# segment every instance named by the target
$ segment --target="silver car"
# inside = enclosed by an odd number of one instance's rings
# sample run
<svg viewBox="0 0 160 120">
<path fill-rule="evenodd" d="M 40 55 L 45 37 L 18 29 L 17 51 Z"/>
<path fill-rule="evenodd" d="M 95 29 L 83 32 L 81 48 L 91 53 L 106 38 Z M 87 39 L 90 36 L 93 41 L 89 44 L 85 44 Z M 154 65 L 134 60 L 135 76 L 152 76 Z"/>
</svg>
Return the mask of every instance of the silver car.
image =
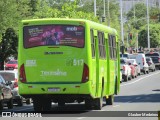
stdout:
<svg viewBox="0 0 160 120">
<path fill-rule="evenodd" d="M 27 104 L 30 104 L 31 103 L 31 99 L 25 99 L 21 96 L 19 95 L 18 88 L 18 70 L 14 69 L 16 70 L 10 70 L 0 71 L 0 75 L 4 78 L 5 81 L 9 81 L 13 83 L 10 85 L 12 94 L 13 94 L 13 103 L 19 104 L 17 105 L 19 106 L 23 106 L 23 101 L 26 101 Z"/>
<path fill-rule="evenodd" d="M 153 62 L 151 57 L 146 57 L 146 60 L 148 64 L 149 68 L 149 70 L 153 71 L 151 72 L 155 71 L 156 67 L 155 69 L 155 65 L 154 62 Z"/>
</svg>

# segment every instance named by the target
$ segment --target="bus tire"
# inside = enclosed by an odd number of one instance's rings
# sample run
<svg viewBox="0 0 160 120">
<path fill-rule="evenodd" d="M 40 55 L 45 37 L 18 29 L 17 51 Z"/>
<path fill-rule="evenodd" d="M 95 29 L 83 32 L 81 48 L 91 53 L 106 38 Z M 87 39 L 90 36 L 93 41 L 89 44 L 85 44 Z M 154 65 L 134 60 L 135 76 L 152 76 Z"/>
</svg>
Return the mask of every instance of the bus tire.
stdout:
<svg viewBox="0 0 160 120">
<path fill-rule="evenodd" d="M 93 103 L 92 105 L 93 102 L 92 99 L 85 99 L 85 108 L 89 110 L 93 109 L 92 108 Z"/>
<path fill-rule="evenodd" d="M 44 102 L 43 107 L 43 111 L 50 111 L 51 109 L 51 100 L 50 99 L 46 99 Z"/>
<path fill-rule="evenodd" d="M 58 103 L 59 108 L 61 106 L 65 106 L 65 102 L 61 101 L 59 102 Z"/>
<path fill-rule="evenodd" d="M 117 77 L 115 83 L 115 87 L 114 91 L 115 89 L 114 94 L 117 95 L 118 94 L 118 90 L 117 87 L 118 83 L 117 82 Z"/>
<path fill-rule="evenodd" d="M 95 98 L 94 103 L 95 101 L 95 105 L 94 106 L 96 110 L 101 110 L 103 105 L 103 97 L 102 96 L 99 98 Z"/>
<path fill-rule="evenodd" d="M 35 111 L 43 111 L 43 107 L 42 104 L 43 104 L 41 99 L 35 98 L 33 98 L 33 106 Z"/>
<path fill-rule="evenodd" d="M 106 97 L 106 105 L 113 105 L 114 99 L 114 95 L 110 95 L 108 99 Z"/>
</svg>

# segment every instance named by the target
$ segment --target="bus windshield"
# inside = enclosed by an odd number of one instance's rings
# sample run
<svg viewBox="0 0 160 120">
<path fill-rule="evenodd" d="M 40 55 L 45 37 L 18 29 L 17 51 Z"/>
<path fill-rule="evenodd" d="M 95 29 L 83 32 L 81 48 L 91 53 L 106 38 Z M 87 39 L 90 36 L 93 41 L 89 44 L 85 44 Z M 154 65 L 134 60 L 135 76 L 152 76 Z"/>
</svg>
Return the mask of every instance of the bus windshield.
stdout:
<svg viewBox="0 0 160 120">
<path fill-rule="evenodd" d="M 84 43 L 85 37 L 84 38 L 85 31 L 84 26 L 68 25 L 36 25 L 32 26 L 26 26 L 23 28 L 23 32 L 24 40 L 24 48 L 30 48 L 40 46 L 59 46 L 70 46 L 82 48 L 84 47 Z"/>
</svg>

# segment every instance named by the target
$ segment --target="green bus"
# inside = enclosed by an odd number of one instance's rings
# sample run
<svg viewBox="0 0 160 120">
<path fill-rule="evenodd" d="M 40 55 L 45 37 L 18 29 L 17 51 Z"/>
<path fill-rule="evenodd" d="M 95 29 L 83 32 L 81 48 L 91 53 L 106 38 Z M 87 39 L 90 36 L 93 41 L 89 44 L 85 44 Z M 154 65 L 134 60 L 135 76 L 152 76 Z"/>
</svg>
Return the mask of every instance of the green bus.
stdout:
<svg viewBox="0 0 160 120">
<path fill-rule="evenodd" d="M 94 109 L 98 110 L 102 109 L 103 101 L 107 104 L 113 105 L 114 94 L 116 94 L 119 92 L 120 84 L 120 59 L 119 55 L 120 51 L 117 31 L 114 29 L 98 23 L 87 20 L 81 19 L 49 18 L 44 19 L 22 20 L 19 27 L 18 59 L 19 81 L 19 92 L 24 98 L 33 98 L 33 105 L 35 111 L 42 111 L 51 110 L 51 102 L 58 103 L 58 106 L 62 106 L 68 103 L 78 102 L 79 103 L 84 102 L 87 109 Z"/>
</svg>

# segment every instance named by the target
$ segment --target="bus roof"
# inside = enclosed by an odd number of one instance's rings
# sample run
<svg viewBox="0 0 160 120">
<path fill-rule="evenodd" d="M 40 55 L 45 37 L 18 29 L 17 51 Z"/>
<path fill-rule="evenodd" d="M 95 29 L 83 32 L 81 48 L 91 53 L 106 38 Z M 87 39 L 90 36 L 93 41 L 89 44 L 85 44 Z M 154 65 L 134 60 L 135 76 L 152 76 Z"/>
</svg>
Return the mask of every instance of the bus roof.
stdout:
<svg viewBox="0 0 160 120">
<path fill-rule="evenodd" d="M 34 22 L 34 25 L 39 24 L 44 24 L 44 21 L 48 23 L 54 24 L 53 23 L 53 21 L 56 21 L 57 23 L 59 22 L 63 22 L 63 20 L 65 25 L 65 23 L 67 24 L 71 22 L 72 20 L 72 23 L 75 22 L 83 22 L 87 24 L 89 24 L 90 27 L 92 28 L 92 27 L 98 30 L 100 29 L 103 30 L 107 30 L 108 33 L 113 34 L 117 36 L 118 34 L 116 30 L 116 29 L 110 27 L 102 24 L 98 23 L 88 20 L 84 19 L 80 19 L 66 18 L 45 18 L 41 19 L 34 19 L 26 20 L 22 20 L 22 24 L 25 26 L 26 24 L 26 26 L 30 24 L 33 24 Z M 82 24 L 84 23 L 80 23 Z"/>
</svg>

